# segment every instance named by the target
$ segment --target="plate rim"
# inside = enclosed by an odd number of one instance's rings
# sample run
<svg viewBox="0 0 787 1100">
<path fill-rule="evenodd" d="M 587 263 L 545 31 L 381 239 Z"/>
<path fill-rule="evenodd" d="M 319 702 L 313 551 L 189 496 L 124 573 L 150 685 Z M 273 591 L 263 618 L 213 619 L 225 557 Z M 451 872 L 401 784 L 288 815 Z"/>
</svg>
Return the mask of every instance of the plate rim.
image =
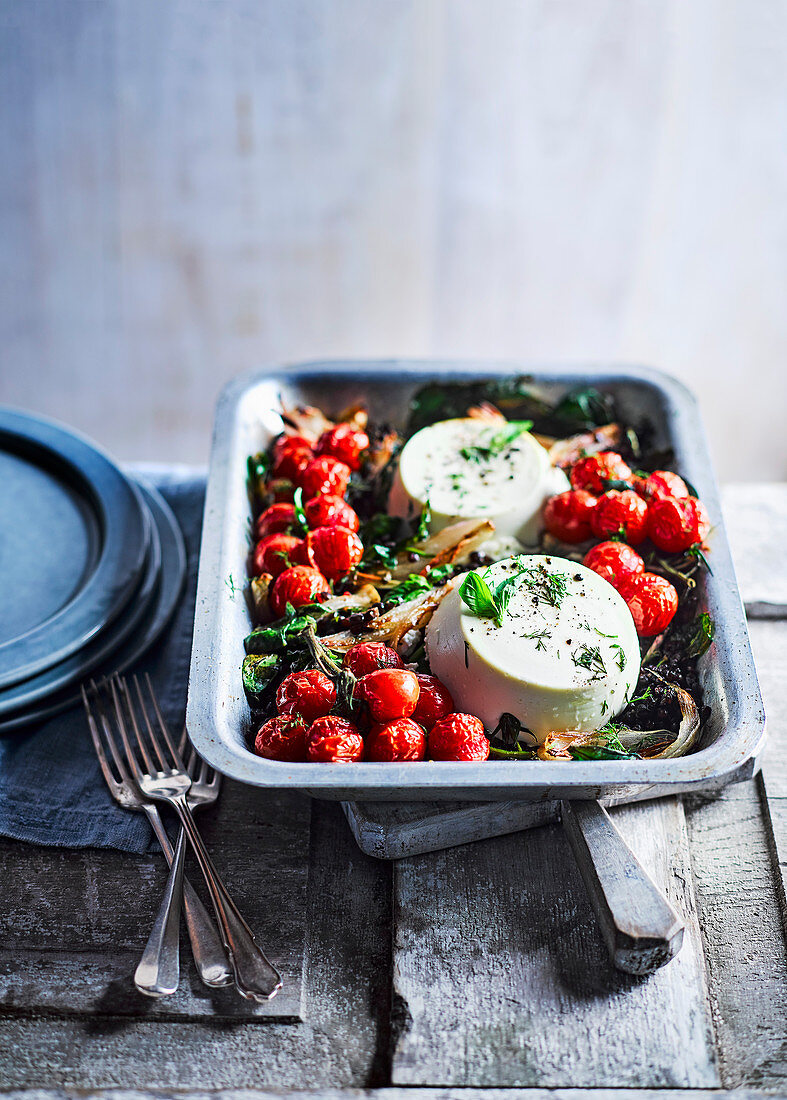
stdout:
<svg viewBox="0 0 787 1100">
<path fill-rule="evenodd" d="M 101 545 L 94 568 L 75 594 L 54 614 L 28 631 L 0 644 L 0 689 L 20 683 L 66 659 L 85 645 L 116 618 L 143 573 L 151 537 L 151 522 L 133 486 L 105 451 L 81 434 L 52 419 L 7 406 L 0 406 L 0 432 L 20 438 L 68 465 L 76 473 L 92 499 L 88 500 L 97 516 L 102 536 Z M 128 530 L 141 527 L 141 537 L 134 542 L 128 538 Z M 14 659 L 13 652 L 20 649 L 23 654 Z"/>
</svg>

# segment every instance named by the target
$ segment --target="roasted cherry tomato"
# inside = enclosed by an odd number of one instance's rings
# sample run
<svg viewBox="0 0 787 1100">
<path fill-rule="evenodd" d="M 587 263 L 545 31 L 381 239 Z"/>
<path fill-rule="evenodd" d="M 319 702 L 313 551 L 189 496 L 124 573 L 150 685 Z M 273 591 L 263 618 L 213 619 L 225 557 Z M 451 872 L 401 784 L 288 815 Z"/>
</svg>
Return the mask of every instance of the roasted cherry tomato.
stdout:
<svg viewBox="0 0 787 1100">
<path fill-rule="evenodd" d="M 390 668 L 402 668 L 404 663 L 396 651 L 382 642 L 364 642 L 352 646 L 345 654 L 343 662 L 344 666 L 358 679 L 374 671 Z"/>
<path fill-rule="evenodd" d="M 295 486 L 292 481 L 286 478 L 272 478 L 266 483 L 265 490 L 268 497 L 276 503 L 287 502 L 292 502 L 295 490 Z"/>
<path fill-rule="evenodd" d="M 306 760 L 306 739 L 307 725 L 298 714 L 277 715 L 263 724 L 256 735 L 254 748 L 257 755 L 270 759 L 292 762 L 302 762 Z"/>
<path fill-rule="evenodd" d="M 259 540 L 275 533 L 288 532 L 291 527 L 298 526 L 294 506 L 289 503 L 281 502 L 273 504 L 258 516 L 255 525 L 255 536 Z"/>
<path fill-rule="evenodd" d="M 452 713 L 438 721 L 428 735 L 428 753 L 430 759 L 445 761 L 482 761 L 488 758 L 490 749 L 489 742 L 485 734 L 483 725 L 477 717 L 461 713 Z"/>
<path fill-rule="evenodd" d="M 638 492 L 648 500 L 654 500 L 666 497 L 671 497 L 677 499 L 683 499 L 689 497 L 690 493 L 684 481 L 676 474 L 670 471 L 657 470 L 642 479 L 638 479 L 636 486 Z"/>
<path fill-rule="evenodd" d="M 570 473 L 570 480 L 573 488 L 586 490 L 598 495 L 606 491 L 606 480 L 614 480 L 629 481 L 632 474 L 631 468 L 616 451 L 604 451 L 579 459 L 572 467 Z"/>
<path fill-rule="evenodd" d="M 446 687 L 437 677 L 427 674 L 416 674 L 419 686 L 419 697 L 412 718 L 428 731 L 432 729 L 436 722 L 454 711 L 454 704 L 452 696 Z"/>
<path fill-rule="evenodd" d="M 263 573 L 269 573 L 275 577 L 279 575 L 287 569 L 296 564 L 307 564 L 307 548 L 304 540 L 282 533 L 277 533 L 263 538 L 256 544 L 253 556 L 253 575 L 257 576 Z"/>
<path fill-rule="evenodd" d="M 326 526 L 307 532 L 306 543 L 309 557 L 325 576 L 332 580 L 344 576 L 361 561 L 364 550 L 363 544 L 357 534 L 347 528 L 339 526 Z"/>
<path fill-rule="evenodd" d="M 677 610 L 678 604 L 678 594 L 673 585 L 665 578 L 656 574 L 646 572 L 638 574 L 630 579 L 621 591 L 633 618 L 638 635 L 642 637 L 649 637 L 662 632 L 671 622 Z"/>
<path fill-rule="evenodd" d="M 358 681 L 357 690 L 358 696 L 366 701 L 373 721 L 378 724 L 386 724 L 398 718 L 409 718 L 414 712 L 419 696 L 419 684 L 415 673 L 405 669 L 381 669 L 367 674 Z"/>
<path fill-rule="evenodd" d="M 626 583 L 633 576 L 644 571 L 644 560 L 629 544 L 615 541 L 606 541 L 598 544 L 590 549 L 583 559 L 583 564 L 600 575 L 617 589 Z"/>
<path fill-rule="evenodd" d="M 336 702 L 337 695 L 335 685 L 329 677 L 318 669 L 310 669 L 288 674 L 281 683 L 276 694 L 276 704 L 280 713 L 298 713 L 309 724 L 319 717 L 329 714 Z"/>
<path fill-rule="evenodd" d="M 703 503 L 699 500 L 695 498 L 691 498 L 694 502 L 694 506 L 696 510 L 698 522 L 698 530 L 700 542 L 704 543 L 711 529 L 710 517 Z"/>
<path fill-rule="evenodd" d="M 707 514 L 701 504 L 694 498 L 678 499 L 671 497 L 664 497 L 651 502 L 649 506 L 647 532 L 652 541 L 659 549 L 673 553 L 684 551 L 695 543 L 701 543 L 707 531 Z"/>
<path fill-rule="evenodd" d="M 315 449 L 317 454 L 331 455 L 347 465 L 352 470 L 358 470 L 360 466 L 360 456 L 362 452 L 368 449 L 370 440 L 367 434 L 349 424 L 338 424 L 322 434 Z"/>
<path fill-rule="evenodd" d="M 611 490 L 599 497 L 591 518 L 591 528 L 596 537 L 605 538 L 619 533 L 629 544 L 637 545 L 645 539 L 647 532 L 648 504 L 632 490 L 619 491 Z"/>
<path fill-rule="evenodd" d="M 385 725 L 373 726 L 366 740 L 366 760 L 380 762 L 416 761 L 425 759 L 426 749 L 426 734 L 421 725 L 409 718 L 402 718 Z"/>
<path fill-rule="evenodd" d="M 339 526 L 347 528 L 354 532 L 359 530 L 360 522 L 359 517 L 350 505 L 340 497 L 324 495 L 312 498 L 305 503 L 304 510 L 309 527 L 313 529 L 321 527 L 334 526 Z"/>
<path fill-rule="evenodd" d="M 350 466 L 329 455 L 322 455 L 313 459 L 299 474 L 299 483 L 303 490 L 304 497 L 308 499 L 320 495 L 326 495 L 343 497 L 347 489 L 351 473 Z"/>
<path fill-rule="evenodd" d="M 544 524 L 548 533 L 567 543 L 578 543 L 589 539 L 591 535 L 590 519 L 598 498 L 586 490 L 571 490 L 553 496 L 546 503 L 544 511 Z"/>
<path fill-rule="evenodd" d="M 285 436 L 278 439 L 273 448 L 272 476 L 279 478 L 286 478 L 292 481 L 296 481 L 301 472 L 314 457 L 312 446 L 304 437 L 296 436 Z"/>
<path fill-rule="evenodd" d="M 357 727 L 349 721 L 341 717 L 335 715 L 318 718 L 310 727 L 307 736 L 307 759 L 313 762 L 350 762 L 362 760 L 364 752 L 364 741 Z"/>
<path fill-rule="evenodd" d="M 327 579 L 315 568 L 304 566 L 293 566 L 282 573 L 275 580 L 270 593 L 271 610 L 276 618 L 284 616 L 288 602 L 296 609 L 310 603 L 321 603 L 331 594 Z"/>
</svg>

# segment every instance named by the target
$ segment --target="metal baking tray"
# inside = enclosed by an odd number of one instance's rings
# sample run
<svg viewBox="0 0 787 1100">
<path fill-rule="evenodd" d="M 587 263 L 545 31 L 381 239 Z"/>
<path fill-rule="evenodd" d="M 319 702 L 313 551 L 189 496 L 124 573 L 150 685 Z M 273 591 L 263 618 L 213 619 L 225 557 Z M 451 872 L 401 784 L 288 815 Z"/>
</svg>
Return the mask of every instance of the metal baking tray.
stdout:
<svg viewBox="0 0 787 1100">
<path fill-rule="evenodd" d="M 217 406 L 202 537 L 187 714 L 188 731 L 199 753 L 225 775 L 259 787 L 296 789 L 317 797 L 341 800 L 388 801 L 601 799 L 605 803 L 641 800 L 682 792 L 712 791 L 755 774 L 764 737 L 765 719 L 742 606 L 722 520 L 719 496 L 695 399 L 686 388 L 665 374 L 644 368 L 554 367 L 483 362 L 390 360 L 319 362 L 261 369 L 241 376 L 224 388 Z M 646 415 L 656 427 L 655 446 L 673 446 L 678 470 L 692 482 L 708 508 L 713 523 L 711 568 L 702 596 L 716 626 L 715 641 L 698 665 L 706 699 L 712 710 L 698 751 L 676 760 L 571 762 L 489 761 L 481 764 L 448 762 L 320 764 L 291 764 L 257 758 L 248 747 L 253 724 L 241 683 L 240 667 L 250 623 L 242 590 L 248 546 L 249 507 L 245 487 L 246 456 L 264 448 L 282 426 L 276 411 L 281 400 L 319 405 L 328 415 L 360 399 L 367 401 L 373 419 L 404 423 L 410 396 L 423 384 L 528 374 L 537 388 L 553 399 L 576 385 L 593 385 L 614 393 L 624 419 L 636 422 Z"/>
</svg>

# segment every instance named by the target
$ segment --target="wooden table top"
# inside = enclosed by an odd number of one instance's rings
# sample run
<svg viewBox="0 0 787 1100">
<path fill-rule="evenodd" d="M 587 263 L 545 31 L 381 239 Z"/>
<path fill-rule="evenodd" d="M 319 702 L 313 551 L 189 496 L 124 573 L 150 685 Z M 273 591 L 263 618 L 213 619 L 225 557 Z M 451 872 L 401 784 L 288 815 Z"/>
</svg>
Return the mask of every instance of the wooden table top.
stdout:
<svg viewBox="0 0 787 1100">
<path fill-rule="evenodd" d="M 612 970 L 562 830 L 555 825 L 388 864 L 359 852 L 339 806 L 286 793 L 268 794 L 227 782 L 219 807 L 202 818 L 205 837 L 244 913 L 285 975 L 285 991 L 266 1006 L 251 1007 L 229 991 L 209 990 L 197 982 L 184 937 L 182 990 L 174 997 L 155 1003 L 136 994 L 130 980 L 164 886 L 163 860 L 95 850 L 65 851 L 0 840 L 4 900 L 0 920 L 0 1089 L 104 1094 L 109 1090 L 208 1092 L 213 1090 L 298 1091 L 371 1090 L 383 1100 L 408 1096 L 453 1097 L 460 1088 L 503 1098 L 496 1090 L 527 1089 L 534 1099 L 572 1089 L 640 1098 L 736 1090 L 787 1094 L 787 951 L 785 947 L 785 867 L 787 863 L 787 608 L 784 603 L 786 498 L 785 487 L 733 488 L 726 493 L 726 512 L 744 594 L 754 593 L 750 628 L 769 720 L 770 738 L 762 773 L 712 799 L 672 799 L 612 811 L 627 840 L 688 920 L 688 935 L 678 959 L 650 977 L 637 979 Z"/>
</svg>

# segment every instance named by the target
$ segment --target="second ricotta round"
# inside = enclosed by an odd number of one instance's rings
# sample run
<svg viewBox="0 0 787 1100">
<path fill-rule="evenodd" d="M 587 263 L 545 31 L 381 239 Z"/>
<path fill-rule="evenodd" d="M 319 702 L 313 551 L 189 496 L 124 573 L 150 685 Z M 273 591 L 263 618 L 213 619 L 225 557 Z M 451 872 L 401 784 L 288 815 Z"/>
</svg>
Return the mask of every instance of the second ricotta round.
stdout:
<svg viewBox="0 0 787 1100">
<path fill-rule="evenodd" d="M 398 515 L 419 512 L 428 502 L 431 510 L 431 530 L 435 532 L 456 520 L 474 518 L 489 519 L 494 523 L 498 537 L 512 537 L 527 547 L 537 544 L 540 529 L 542 508 L 547 498 L 570 487 L 565 473 L 552 466 L 547 452 L 526 430 L 514 423 L 473 418 L 458 418 L 438 422 L 414 434 L 402 450 L 389 502 L 389 512 Z"/>
</svg>

